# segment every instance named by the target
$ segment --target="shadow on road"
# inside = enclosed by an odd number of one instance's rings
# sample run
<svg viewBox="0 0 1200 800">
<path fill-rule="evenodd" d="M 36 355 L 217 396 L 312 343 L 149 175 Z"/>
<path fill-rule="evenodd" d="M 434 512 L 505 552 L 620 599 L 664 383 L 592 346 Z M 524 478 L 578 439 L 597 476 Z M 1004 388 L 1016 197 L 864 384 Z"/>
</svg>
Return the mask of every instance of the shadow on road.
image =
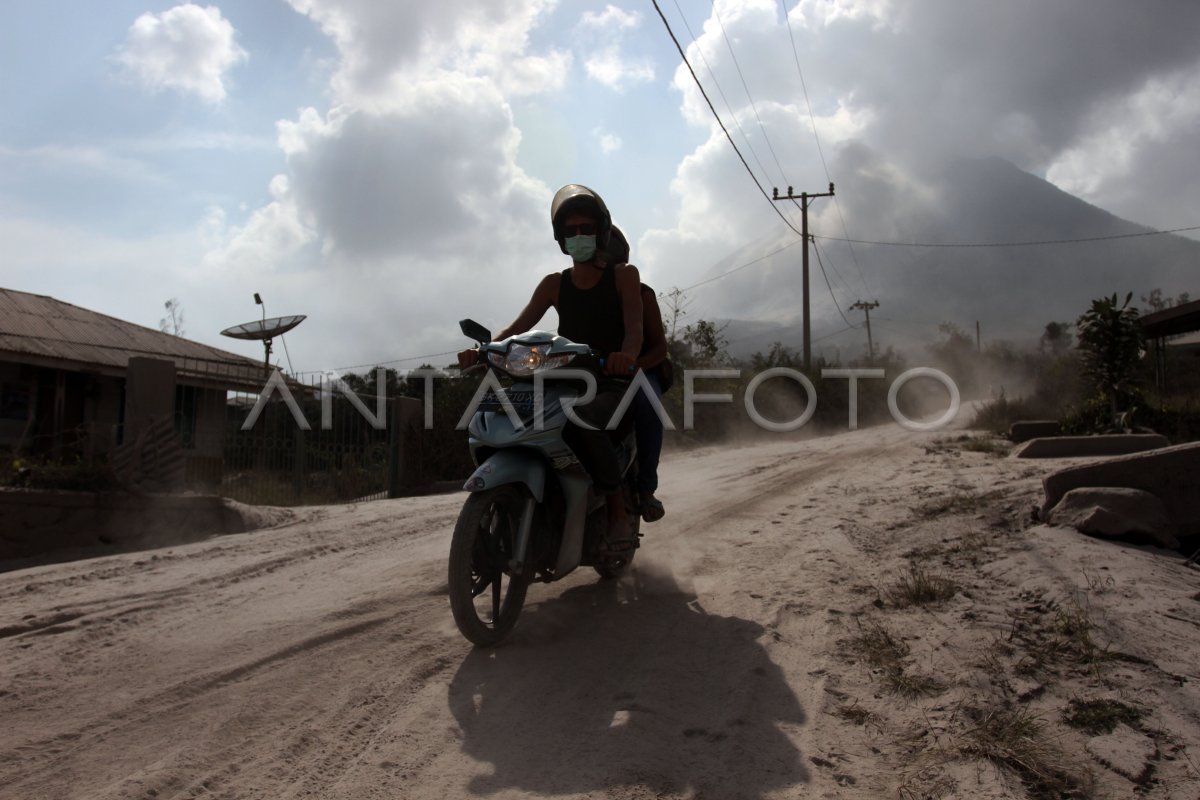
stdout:
<svg viewBox="0 0 1200 800">
<path fill-rule="evenodd" d="M 805 715 L 784 677 L 759 641 L 765 629 L 749 620 L 707 614 L 673 579 L 643 570 L 631 578 L 576 587 L 526 610 L 509 643 L 494 650 L 472 650 L 449 686 L 449 706 L 463 732 L 463 752 L 493 767 L 493 773 L 473 779 L 471 793 L 484 796 L 510 787 L 548 795 L 602 790 L 614 786 L 644 787 L 649 793 L 694 793 L 695 798 L 760 798 L 763 793 L 809 780 L 801 755 L 779 726 L 803 724 Z"/>
</svg>

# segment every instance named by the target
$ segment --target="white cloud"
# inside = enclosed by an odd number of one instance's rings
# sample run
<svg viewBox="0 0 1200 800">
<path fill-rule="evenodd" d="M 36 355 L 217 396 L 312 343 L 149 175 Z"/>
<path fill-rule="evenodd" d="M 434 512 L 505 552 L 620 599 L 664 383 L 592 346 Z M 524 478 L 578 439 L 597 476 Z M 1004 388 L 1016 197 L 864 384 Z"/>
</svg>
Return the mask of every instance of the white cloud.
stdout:
<svg viewBox="0 0 1200 800">
<path fill-rule="evenodd" d="M 611 154 L 621 149 L 623 143 L 621 138 L 615 134 L 606 131 L 598 127 L 593 130 L 593 135 L 596 139 L 602 152 L 606 155 Z"/>
<path fill-rule="evenodd" d="M 199 226 L 200 240 L 210 247 L 203 261 L 209 269 L 231 273 L 248 271 L 266 273 L 288 265 L 304 247 L 315 240 L 316 232 L 303 221 L 290 187 L 287 175 L 276 175 L 268 187 L 273 200 L 252 213 L 244 225 L 226 229 L 226 214 L 219 208 L 209 208 Z"/>
<path fill-rule="evenodd" d="M 427 79 L 436 72 L 489 78 L 508 93 L 532 94 L 559 89 L 565 82 L 571 60 L 569 53 L 551 48 L 543 53 L 530 53 L 529 32 L 555 7 L 557 0 L 457 0 L 453 3 L 406 2 L 397 3 L 368 0 L 288 0 L 295 10 L 312 18 L 337 43 L 341 61 L 332 82 L 336 102 L 385 103 L 411 79 Z"/>
<path fill-rule="evenodd" d="M 157 182 L 162 181 L 162 176 L 143 161 L 119 155 L 103 147 L 92 145 L 69 145 L 47 144 L 24 149 L 12 148 L 0 145 L 0 160 L 8 159 L 24 162 L 33 162 L 46 169 L 78 173 L 99 173 L 112 178 Z"/>
<path fill-rule="evenodd" d="M 641 20 L 641 12 L 629 12 L 610 4 L 601 12 L 585 12 L 582 17 L 582 23 L 588 26 L 603 29 L 629 29 L 637 27 Z"/>
<path fill-rule="evenodd" d="M 219 102 L 226 96 L 225 75 L 233 66 L 247 59 L 247 53 L 235 42 L 235 30 L 216 7 L 184 3 L 159 14 L 145 13 L 138 17 L 130 28 L 125 42 L 114 59 L 151 91 L 170 89 L 197 94 L 208 102 Z"/>
<path fill-rule="evenodd" d="M 632 59 L 625 56 L 617 45 L 609 45 L 599 50 L 585 61 L 585 69 L 590 78 L 616 91 L 623 91 L 629 83 L 647 82 L 653 80 L 655 72 L 649 59 Z"/>
<path fill-rule="evenodd" d="M 277 124 L 277 144 L 286 158 L 287 171 L 272 182 L 271 201 L 251 212 L 242 225 L 227 228 L 205 261 L 209 269 L 247 269 L 269 281 L 315 322 L 289 336 L 293 357 L 304 347 L 306 368 L 329 367 L 463 346 L 454 321 L 469 315 L 496 329 L 512 320 L 536 285 L 540 263 L 548 271 L 560 268 L 547 220 L 551 191 L 515 165 L 520 135 L 513 122 L 509 98 L 562 86 L 569 71 L 570 56 L 558 50 L 533 50 L 528 33 L 554 4 L 540 0 L 468 0 L 453 4 L 367 2 L 363 0 L 290 0 L 334 39 L 339 51 L 327 109 L 306 108 Z"/>
<path fill-rule="evenodd" d="M 578 28 L 585 30 L 589 40 L 602 39 L 608 42 L 604 47 L 588 49 L 589 54 L 583 61 L 588 76 L 602 85 L 619 92 L 623 91 L 629 84 L 652 81 L 655 75 L 653 64 L 648 57 L 636 58 L 628 56 L 615 38 L 619 32 L 635 28 L 640 25 L 642 17 L 640 12 L 628 12 L 610 4 L 601 12 L 584 12 Z"/>
<path fill-rule="evenodd" d="M 1047 180 L 1080 197 L 1103 204 L 1106 208 L 1134 220 L 1159 219 L 1192 222 L 1178 210 L 1187 207 L 1194 188 L 1188 164 L 1196 159 L 1180 158 L 1182 153 L 1193 152 L 1191 145 L 1200 129 L 1200 63 L 1167 76 L 1154 76 L 1127 95 L 1113 98 L 1095 111 L 1090 129 L 1073 145 L 1062 151 L 1046 171 Z M 1151 176 L 1161 188 L 1147 197 L 1140 182 Z"/>
<path fill-rule="evenodd" d="M 844 21 L 867 21 L 877 27 L 886 26 L 893 12 L 891 0 L 801 0 L 792 7 L 789 15 L 795 24 L 811 29 L 827 28 Z"/>
<path fill-rule="evenodd" d="M 932 175 L 956 157 L 1000 156 L 1031 172 L 1040 173 L 1105 208 L 1145 223 L 1185 224 L 1200 169 L 1195 142 L 1200 130 L 1200 69 L 1195 57 L 1200 5 L 1176 17 L 1148 17 L 1135 7 L 1116 2 L 966 4 L 945 0 L 799 0 L 790 10 L 791 28 L 832 180 L 848 191 L 837 198 L 852 235 L 891 240 L 911 235 L 914 222 L 946 213 L 928 190 Z M 807 105 L 777 0 L 716 0 L 721 23 L 713 13 L 686 52 L 742 152 L 766 188 L 793 182 L 797 190 L 822 190 L 827 179 L 812 136 Z M 679 163 L 671 190 L 676 199 L 674 220 L 644 234 L 639 241 L 644 259 L 680 286 L 701 281 L 714 259 L 754 240 L 766 228 L 785 231 L 727 143 L 687 69 L 680 64 L 674 76 L 685 121 L 716 133 Z M 820 223 L 841 235 L 841 216 L 830 202 Z M 745 142 L 715 86 L 720 85 L 750 143 Z M 751 88 L 764 135 L 741 83 Z M 738 58 L 735 69 L 725 34 Z"/>
</svg>

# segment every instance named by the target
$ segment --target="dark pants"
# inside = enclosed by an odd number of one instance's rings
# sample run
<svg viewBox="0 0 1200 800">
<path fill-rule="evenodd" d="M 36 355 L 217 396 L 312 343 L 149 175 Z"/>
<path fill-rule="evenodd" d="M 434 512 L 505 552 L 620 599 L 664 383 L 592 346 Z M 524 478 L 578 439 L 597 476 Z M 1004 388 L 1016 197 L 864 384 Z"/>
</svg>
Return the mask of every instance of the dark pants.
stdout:
<svg viewBox="0 0 1200 800">
<path fill-rule="evenodd" d="M 634 422 L 638 455 L 638 467 L 637 490 L 643 493 L 654 494 L 658 485 L 658 465 L 662 449 L 664 434 L 663 424 L 650 400 L 643 391 L 639 391 L 633 402 Z M 662 392 L 657 374 L 653 372 L 645 372 L 646 376 L 655 393 L 656 397 L 661 400 Z"/>
<path fill-rule="evenodd" d="M 563 438 L 592 479 L 595 492 L 602 495 L 614 494 L 621 490 L 622 478 L 618 453 L 612 438 L 615 432 L 605 429 L 623 396 L 626 385 L 602 381 L 598 387 L 596 397 L 587 405 L 573 408 L 577 417 L 597 429 L 592 431 L 568 422 L 563 431 Z"/>
</svg>

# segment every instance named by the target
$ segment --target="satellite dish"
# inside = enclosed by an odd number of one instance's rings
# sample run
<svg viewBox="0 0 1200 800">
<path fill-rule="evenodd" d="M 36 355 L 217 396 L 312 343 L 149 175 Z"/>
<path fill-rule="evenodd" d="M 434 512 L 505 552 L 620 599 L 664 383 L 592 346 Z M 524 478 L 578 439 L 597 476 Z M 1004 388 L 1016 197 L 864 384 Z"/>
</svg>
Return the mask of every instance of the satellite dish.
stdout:
<svg viewBox="0 0 1200 800">
<path fill-rule="evenodd" d="M 292 315 L 253 321 L 230 327 L 220 332 L 222 336 L 245 340 L 260 340 L 264 342 L 265 354 L 264 366 L 266 373 L 270 373 L 270 357 L 272 350 L 272 340 L 276 335 L 280 335 L 293 329 L 306 319 L 306 315 Z"/>
<path fill-rule="evenodd" d="M 233 326 L 221 331 L 221 335 L 244 340 L 267 340 L 291 330 L 306 319 L 306 315 L 292 315 L 248 322 Z"/>
</svg>

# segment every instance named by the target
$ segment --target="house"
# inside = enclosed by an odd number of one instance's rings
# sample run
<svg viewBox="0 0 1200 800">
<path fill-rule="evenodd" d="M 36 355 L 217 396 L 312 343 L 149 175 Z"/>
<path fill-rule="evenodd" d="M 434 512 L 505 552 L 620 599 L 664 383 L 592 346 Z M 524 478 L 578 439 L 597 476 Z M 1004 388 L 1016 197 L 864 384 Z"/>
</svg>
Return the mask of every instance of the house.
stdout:
<svg viewBox="0 0 1200 800">
<path fill-rule="evenodd" d="M 102 454 L 122 443 L 127 419 L 127 381 L 130 359 L 149 359 L 174 364 L 174 398 L 161 398 L 160 407 L 172 409 L 175 428 L 190 459 L 220 464 L 222 435 L 226 425 L 228 391 L 258 393 L 264 382 L 264 363 L 41 295 L 0 288 L 0 447 L 53 458 Z M 169 377 L 159 394 L 172 391 Z"/>
<path fill-rule="evenodd" d="M 1139 317 L 1139 322 L 1144 339 L 1152 345 L 1152 351 L 1156 386 L 1161 390 L 1169 390 L 1175 392 L 1196 392 L 1200 387 L 1200 300 L 1180 304 Z"/>
</svg>

